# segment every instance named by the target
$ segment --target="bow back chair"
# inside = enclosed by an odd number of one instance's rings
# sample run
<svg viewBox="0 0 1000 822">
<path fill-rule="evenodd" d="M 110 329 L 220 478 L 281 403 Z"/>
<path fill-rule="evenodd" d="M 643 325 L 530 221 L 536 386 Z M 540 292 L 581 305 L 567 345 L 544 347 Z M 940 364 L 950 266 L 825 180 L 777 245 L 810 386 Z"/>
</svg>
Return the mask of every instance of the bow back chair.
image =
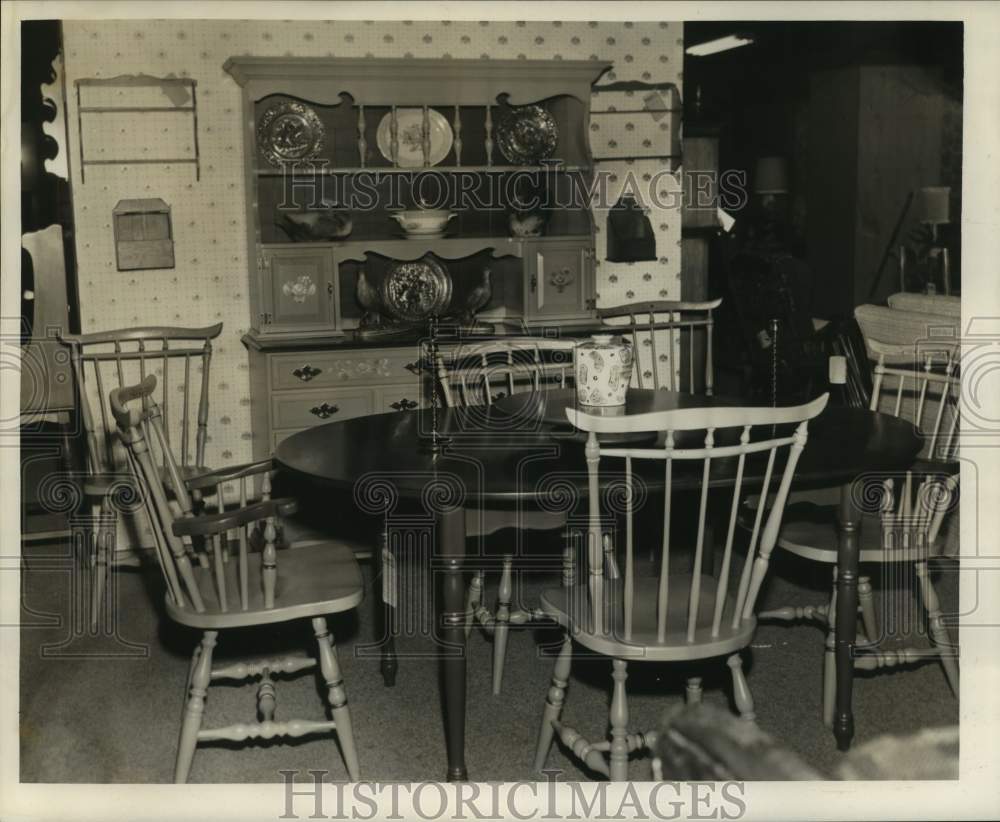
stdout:
<svg viewBox="0 0 1000 822">
<path fill-rule="evenodd" d="M 960 381 L 956 373 L 955 352 L 951 345 L 921 352 L 915 363 L 915 346 L 866 339 L 869 355 L 875 358 L 870 409 L 910 419 L 927 443 L 923 456 L 900 477 L 885 477 L 865 494 L 866 506 L 860 517 L 860 561 L 862 572 L 858 579 L 859 610 L 864 633 L 855 662 L 856 670 L 872 670 L 939 659 L 952 693 L 958 695 L 959 673 L 956 648 L 949 635 L 928 565 L 953 553 L 940 529 L 957 504 L 959 485 L 957 457 Z M 833 588 L 828 604 L 781 607 L 760 613 L 760 618 L 790 622 L 802 620 L 817 622 L 827 631 L 823 681 L 823 722 L 832 727 L 836 684 L 835 642 L 836 588 L 839 538 L 836 530 L 837 506 L 798 502 L 789 507 L 777 544 L 782 550 L 808 560 L 824 563 L 832 567 Z M 931 649 L 909 647 L 879 650 L 883 628 L 913 628 L 912 621 L 897 618 L 909 593 L 910 567 L 916 576 L 918 598 L 926 616 Z M 901 589 L 896 609 L 885 599 L 881 612 L 891 621 L 880 626 L 870 573 L 863 570 L 881 567 L 884 578 Z"/>
<path fill-rule="evenodd" d="M 585 581 L 543 592 L 540 609 L 566 629 L 565 637 L 557 657 L 544 708 L 534 763 L 535 771 L 542 770 L 555 734 L 587 767 L 616 781 L 627 779 L 629 753 L 651 746 L 655 738 L 645 733 L 630 733 L 626 688 L 628 661 L 675 662 L 725 657 L 731 670 L 736 708 L 745 720 L 754 720 L 754 703 L 742 669 L 741 651 L 750 644 L 756 627 L 755 604 L 768 567 L 796 465 L 806 443 L 808 421 L 824 410 L 828 397 L 824 395 L 803 406 L 775 408 L 694 408 L 617 417 L 592 416 L 576 409 L 565 410 L 575 428 L 588 432 L 585 448 L 589 506 L 585 533 L 588 569 Z M 610 708 L 610 740 L 592 743 L 559 721 L 565 698 L 574 640 L 590 652 L 612 658 L 613 693 Z M 694 569 L 684 572 L 672 567 L 672 506 L 675 478 L 685 475 L 700 487 L 700 499 Z M 700 560 L 704 551 L 709 489 L 724 476 L 732 479 L 733 487 L 726 540 L 717 572 L 704 574 Z M 767 494 L 777 479 L 774 501 L 765 519 L 759 507 L 746 557 L 739 569 L 733 559 L 735 525 L 747 466 L 762 478 L 762 493 Z M 647 479 L 662 478 L 664 485 L 663 529 L 658 562 L 639 562 L 648 538 L 634 527 Z M 603 547 L 606 536 L 616 537 L 620 517 L 624 519 L 624 574 L 608 578 Z M 599 444 L 598 434 L 658 433 L 663 441 L 654 447 L 610 447 Z M 687 683 L 687 699 L 694 704 L 701 701 L 701 678 L 692 676 Z"/>
<path fill-rule="evenodd" d="M 142 381 L 149 373 L 159 376 L 160 393 L 159 410 L 164 441 L 156 443 L 156 459 L 165 475 L 169 454 L 178 454 L 180 475 L 186 477 L 206 472 L 205 455 L 208 432 L 210 370 L 213 340 L 222 332 L 222 323 L 200 328 L 166 327 L 140 327 L 81 334 L 61 334 L 59 340 L 68 347 L 79 396 L 80 412 L 86 443 L 86 476 L 83 483 L 84 497 L 90 504 L 96 525 L 93 536 L 94 547 L 90 559 L 95 568 L 91 597 L 91 622 L 95 628 L 100 614 L 109 564 L 120 564 L 128 551 L 117 547 L 112 557 L 109 548 L 117 522 L 110 497 L 127 464 L 108 400 L 110 389 Z M 176 483 L 171 490 L 182 509 L 188 511 L 201 500 L 201 491 L 193 499 Z M 152 405 L 152 397 L 145 397 L 144 408 Z"/>
<path fill-rule="evenodd" d="M 507 340 L 460 346 L 446 352 L 439 351 L 434 366 L 441 394 L 447 407 L 491 406 L 500 396 L 549 388 L 566 388 L 574 383 L 574 341 L 519 337 Z M 502 554 L 496 609 L 492 613 L 483 603 L 485 572 L 482 568 L 476 570 L 468 587 L 466 601 L 466 638 L 477 623 L 493 637 L 493 660 L 492 693 L 500 695 L 510 625 L 522 625 L 541 615 L 536 610 L 512 609 L 514 552 Z M 467 513 L 466 536 L 482 539 L 504 529 L 518 529 L 531 532 L 553 531 L 565 525 L 565 516 L 553 512 L 484 509 Z"/>
<path fill-rule="evenodd" d="M 723 302 L 719 299 L 698 302 L 682 301 L 660 301 L 626 304 L 613 307 L 597 308 L 597 314 L 602 322 L 631 337 L 635 359 L 635 376 L 637 387 L 665 388 L 674 391 L 712 395 L 714 387 L 713 344 L 714 319 L 712 314 Z M 676 367 L 675 353 L 678 343 L 686 348 L 686 386 Z M 702 366 L 697 350 L 702 331 L 704 339 L 703 350 L 704 362 Z M 664 383 L 660 374 L 660 362 L 667 363 L 668 379 Z"/>
<path fill-rule="evenodd" d="M 175 782 L 186 783 L 198 743 L 222 740 L 234 742 L 336 732 L 350 779 L 359 779 L 359 767 L 348 706 L 333 639 L 325 616 L 355 608 L 362 599 L 362 575 L 350 547 L 331 543 L 278 551 L 279 519 L 296 511 L 293 499 L 267 499 L 246 505 L 246 482 L 251 470 L 232 471 L 229 478 L 240 482 L 241 506 L 206 515 L 176 514 L 169 504 L 160 466 L 154 460 L 155 441 L 164 436 L 157 404 L 152 398 L 157 380 L 152 374 L 137 385 L 114 388 L 110 394 L 110 406 L 154 529 L 156 555 L 166 588 L 166 614 L 176 622 L 204 632 L 192 658 L 174 773 Z M 220 630 L 271 625 L 309 618 L 318 646 L 317 658 L 294 656 L 213 666 L 213 654 Z M 318 667 L 324 680 L 333 720 L 275 720 L 276 696 L 274 677 Z M 217 680 L 259 679 L 256 706 L 258 721 L 208 729 L 201 727 L 208 687 Z M 183 537 L 201 538 L 213 561 L 204 566 L 191 560 Z M 134 400 L 140 400 L 140 408 L 128 408 Z M 234 560 L 225 561 L 232 545 Z"/>
</svg>

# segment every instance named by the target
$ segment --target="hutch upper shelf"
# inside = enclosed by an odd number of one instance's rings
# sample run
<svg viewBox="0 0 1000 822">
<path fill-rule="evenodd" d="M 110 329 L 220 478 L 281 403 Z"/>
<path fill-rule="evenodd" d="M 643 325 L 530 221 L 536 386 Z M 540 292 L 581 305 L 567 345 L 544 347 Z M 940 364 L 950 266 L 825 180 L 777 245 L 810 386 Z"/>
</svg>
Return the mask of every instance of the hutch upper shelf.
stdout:
<svg viewBox="0 0 1000 822">
<path fill-rule="evenodd" d="M 571 95 L 589 108 L 592 85 L 612 64 L 600 61 L 534 60 L 470 60 L 293 58 L 273 57 L 231 57 L 222 66 L 245 90 L 251 100 L 256 101 L 273 94 L 284 94 L 294 87 L 296 96 L 320 104 L 335 105 L 345 93 L 364 105 L 397 106 L 446 105 L 475 106 L 494 104 L 504 95 L 510 105 L 525 105 L 559 95 Z"/>
</svg>

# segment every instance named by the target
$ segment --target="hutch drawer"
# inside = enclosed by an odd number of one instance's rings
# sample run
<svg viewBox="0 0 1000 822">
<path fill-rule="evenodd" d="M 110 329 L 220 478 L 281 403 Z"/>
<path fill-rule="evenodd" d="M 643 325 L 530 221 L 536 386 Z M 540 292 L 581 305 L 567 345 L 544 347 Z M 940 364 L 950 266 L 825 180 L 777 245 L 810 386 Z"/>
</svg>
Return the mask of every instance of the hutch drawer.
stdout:
<svg viewBox="0 0 1000 822">
<path fill-rule="evenodd" d="M 292 354 L 268 354 L 271 385 L 274 390 L 317 388 L 326 386 L 383 384 L 388 383 L 415 382 L 417 377 L 407 366 L 417 363 L 419 353 L 415 346 L 395 349 L 358 349 L 343 351 L 300 352 Z"/>
<path fill-rule="evenodd" d="M 347 388 L 289 391 L 274 394 L 271 399 L 272 429 L 305 428 L 325 422 L 337 421 L 374 413 L 378 408 L 378 394 L 373 388 Z"/>
</svg>

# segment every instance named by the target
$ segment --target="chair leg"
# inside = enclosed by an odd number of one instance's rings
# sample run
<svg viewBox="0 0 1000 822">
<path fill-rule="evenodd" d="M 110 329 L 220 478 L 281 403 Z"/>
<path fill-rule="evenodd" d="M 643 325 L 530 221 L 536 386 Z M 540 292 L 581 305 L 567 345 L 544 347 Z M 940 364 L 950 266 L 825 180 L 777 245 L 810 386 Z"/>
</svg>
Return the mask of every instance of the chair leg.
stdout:
<svg viewBox="0 0 1000 822">
<path fill-rule="evenodd" d="M 754 701 L 742 668 L 742 657 L 738 652 L 728 658 L 727 663 L 731 669 L 734 693 L 734 701 L 742 719 L 752 721 L 756 720 Z"/>
<path fill-rule="evenodd" d="M 504 557 L 498 592 L 497 608 L 494 628 L 493 661 L 492 692 L 495 696 L 500 694 L 502 682 L 509 630 L 510 608 L 512 593 L 512 573 L 513 559 L 509 556 Z"/>
<path fill-rule="evenodd" d="M 934 645 L 938 648 L 943 669 L 950 688 L 954 696 L 959 696 L 959 669 L 957 657 L 952 654 L 954 645 L 942 617 L 939 599 L 932 583 L 926 561 L 916 563 L 916 572 L 921 591 L 921 598 L 927 613 L 930 637 Z"/>
<path fill-rule="evenodd" d="M 702 703 L 702 677 L 691 677 L 687 679 L 686 694 L 686 704 L 690 706 Z"/>
<path fill-rule="evenodd" d="M 469 639 L 475 620 L 477 611 L 481 603 L 484 584 L 484 575 L 482 570 L 477 570 L 474 574 L 467 589 L 466 604 L 465 635 L 466 639 Z"/>
<path fill-rule="evenodd" d="M 184 712 L 179 740 L 175 767 L 174 782 L 178 784 L 186 783 L 197 744 L 197 736 L 202 722 L 206 694 L 210 682 L 212 658 L 218 635 L 218 631 L 205 631 L 200 647 L 194 651 L 197 660 L 194 660 L 188 699 Z"/>
<path fill-rule="evenodd" d="M 873 591 L 870 578 L 866 576 L 859 576 L 858 596 L 864 630 L 869 643 L 873 645 L 877 644 L 880 637 L 880 633 L 873 596 Z"/>
<path fill-rule="evenodd" d="M 554 731 L 553 723 L 559 720 L 564 703 L 571 665 L 572 649 L 571 639 L 568 632 L 554 664 L 552 677 L 544 708 L 534 762 L 534 772 L 540 772 L 543 768 L 553 741 Z"/>
<path fill-rule="evenodd" d="M 628 765 L 629 747 L 627 737 L 627 729 L 629 717 L 625 684 L 627 677 L 626 669 L 627 663 L 620 659 L 614 659 L 612 676 L 614 681 L 614 687 L 609 714 L 611 730 L 611 739 L 609 761 L 611 781 L 626 781 L 628 777 Z"/>
<path fill-rule="evenodd" d="M 835 708 L 836 682 L 835 633 L 831 628 L 827 636 L 825 644 L 823 675 L 823 720 L 825 727 L 833 728 Z"/>
<path fill-rule="evenodd" d="M 91 629 L 96 632 L 98 628 L 107 580 L 109 557 L 109 534 L 106 527 L 108 515 L 110 511 L 110 500 L 105 496 L 99 505 L 94 506 L 96 526 L 94 533 L 95 544 L 93 581 L 91 593 Z"/>
<path fill-rule="evenodd" d="M 351 781 L 357 781 L 361 778 L 357 753 L 354 741 L 352 724 L 342 677 L 337 659 L 333 638 L 328 629 L 326 619 L 322 617 L 312 618 L 312 624 L 318 645 L 320 668 L 327 687 L 327 695 L 346 767 Z"/>
</svg>

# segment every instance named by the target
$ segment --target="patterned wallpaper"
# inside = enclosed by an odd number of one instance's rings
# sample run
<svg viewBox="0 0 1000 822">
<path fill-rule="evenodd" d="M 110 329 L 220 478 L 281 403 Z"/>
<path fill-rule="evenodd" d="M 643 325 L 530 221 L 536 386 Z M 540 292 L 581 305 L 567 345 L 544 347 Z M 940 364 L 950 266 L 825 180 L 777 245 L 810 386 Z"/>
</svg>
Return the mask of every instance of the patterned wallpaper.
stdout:
<svg viewBox="0 0 1000 822">
<path fill-rule="evenodd" d="M 212 365 L 212 398 L 207 463 L 212 466 L 251 458 L 247 355 L 240 341 L 249 321 L 239 88 L 221 66 L 231 55 L 520 59 L 587 59 L 612 61 L 614 70 L 601 81 L 630 80 L 682 84 L 683 25 L 678 22 L 315 21 L 235 20 L 64 21 L 71 149 L 82 325 L 85 332 L 125 326 L 165 324 L 195 326 L 224 322 Z M 201 179 L 196 182 L 193 164 L 87 166 L 85 183 L 81 183 L 74 80 L 87 77 L 107 78 L 122 74 L 186 77 L 196 79 Z M 88 159 L 188 157 L 193 149 L 190 115 L 173 113 L 161 115 L 86 115 L 83 135 Z M 680 214 L 673 210 L 654 210 L 649 216 L 657 236 L 658 261 L 620 265 L 602 260 L 597 268 L 599 304 L 680 297 Z M 116 271 L 111 212 L 119 199 L 161 197 L 172 207 L 176 265 L 175 269 L 125 272 Z M 593 117 L 590 136 L 594 155 L 615 157 L 635 153 L 664 153 L 674 129 L 670 114 Z M 604 163 L 615 175 L 610 187 L 613 195 L 630 166 L 640 180 L 662 168 L 656 161 Z M 596 94 L 591 108 L 642 108 L 641 94 Z M 128 105 L 132 90 L 102 90 L 83 105 Z M 676 178 L 666 177 L 659 188 L 677 186 Z M 603 234 L 598 234 L 598 259 L 604 256 Z M 603 229 L 604 214 L 594 215 Z"/>
</svg>

